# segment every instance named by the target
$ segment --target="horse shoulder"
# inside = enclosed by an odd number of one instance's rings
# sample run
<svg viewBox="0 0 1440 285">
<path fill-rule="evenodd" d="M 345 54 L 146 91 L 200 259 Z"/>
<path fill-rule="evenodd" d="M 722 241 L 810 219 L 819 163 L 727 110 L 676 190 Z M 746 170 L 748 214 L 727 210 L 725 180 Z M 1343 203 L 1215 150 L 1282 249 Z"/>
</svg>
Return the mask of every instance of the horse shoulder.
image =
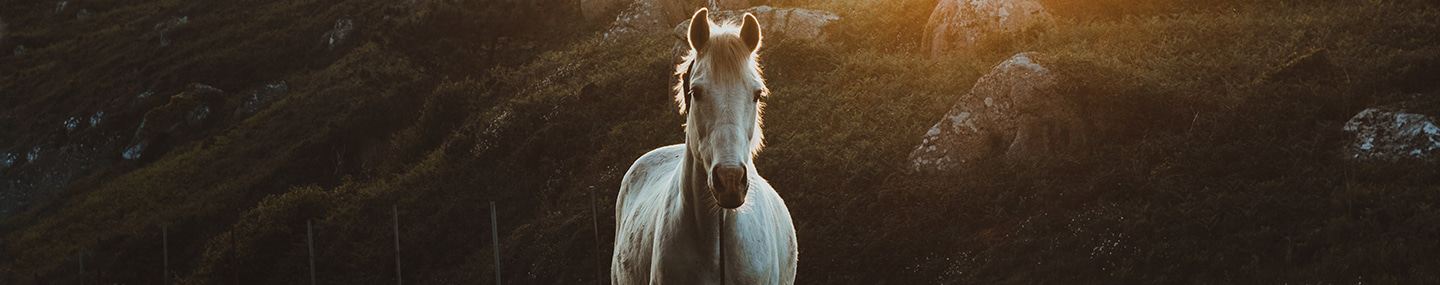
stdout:
<svg viewBox="0 0 1440 285">
<path fill-rule="evenodd" d="M 636 192 L 652 189 L 663 180 L 671 178 L 677 169 L 685 149 L 683 144 L 676 144 L 655 149 L 646 153 L 636 160 L 627 171 L 622 180 L 616 203 L 617 214 L 624 208 L 626 201 L 637 195 L 644 195 Z"/>
<path fill-rule="evenodd" d="M 654 260 L 656 239 L 661 238 L 660 232 L 664 231 L 664 214 L 671 205 L 675 195 L 668 189 L 679 162 L 679 158 L 684 152 L 683 145 L 672 145 L 652 150 L 636 160 L 623 178 L 616 201 L 616 229 L 615 250 L 612 259 L 612 284 L 634 284 L 648 282 Z"/>
</svg>

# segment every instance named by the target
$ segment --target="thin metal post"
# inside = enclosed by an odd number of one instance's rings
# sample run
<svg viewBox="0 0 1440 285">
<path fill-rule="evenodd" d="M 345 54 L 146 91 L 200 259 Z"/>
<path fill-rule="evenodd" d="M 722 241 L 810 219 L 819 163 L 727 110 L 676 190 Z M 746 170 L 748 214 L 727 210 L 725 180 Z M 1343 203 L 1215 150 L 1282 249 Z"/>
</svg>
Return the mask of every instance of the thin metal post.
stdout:
<svg viewBox="0 0 1440 285">
<path fill-rule="evenodd" d="M 311 227 L 311 220 L 307 219 L 307 242 L 309 250 L 310 273 L 311 277 L 311 284 L 314 285 L 316 284 L 315 268 L 314 261 L 313 244 L 313 240 Z"/>
<path fill-rule="evenodd" d="M 239 228 L 233 227 L 230 236 L 232 244 L 232 255 L 231 253 L 232 268 L 235 284 L 238 285 L 240 284 L 239 280 L 238 267 L 238 244 L 236 240 L 236 235 Z"/>
<path fill-rule="evenodd" d="M 168 227 L 162 225 L 162 252 L 163 256 L 164 276 L 162 276 L 162 284 L 168 284 L 169 271 L 168 270 Z"/>
<path fill-rule="evenodd" d="M 495 270 L 496 284 L 498 285 L 502 284 L 500 271 L 500 256 L 498 242 L 498 229 L 495 204 L 492 200 L 490 203 L 490 209 L 492 220 L 492 243 L 494 251 L 495 261 Z"/>
<path fill-rule="evenodd" d="M 403 280 L 401 276 L 400 253 L 400 237 L 398 231 L 398 206 L 392 205 L 392 211 L 394 219 L 393 218 L 394 223 L 395 243 L 396 269 L 397 284 L 403 284 Z"/>
<path fill-rule="evenodd" d="M 605 281 L 603 275 L 603 259 L 602 252 L 600 249 L 600 235 L 598 225 L 598 211 L 596 205 L 595 190 L 595 186 L 588 186 L 589 194 L 591 199 L 592 217 L 592 224 L 594 231 L 594 247 L 596 258 L 596 279 L 597 284 L 603 284 Z"/>
</svg>

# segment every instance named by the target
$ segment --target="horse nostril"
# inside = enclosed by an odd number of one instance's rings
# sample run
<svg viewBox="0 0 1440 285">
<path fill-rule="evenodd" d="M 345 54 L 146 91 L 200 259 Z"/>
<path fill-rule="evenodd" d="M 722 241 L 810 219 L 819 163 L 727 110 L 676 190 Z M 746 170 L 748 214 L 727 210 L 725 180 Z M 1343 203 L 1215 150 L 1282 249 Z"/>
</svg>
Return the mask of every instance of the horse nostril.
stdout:
<svg viewBox="0 0 1440 285">
<path fill-rule="evenodd" d="M 748 191 L 748 181 L 746 168 L 735 165 L 718 165 L 713 170 L 714 180 L 715 182 L 714 193 L 720 206 L 727 208 L 735 208 L 744 203 L 745 197 Z"/>
<path fill-rule="evenodd" d="M 716 166 L 714 172 L 717 177 L 717 187 L 726 189 L 727 190 L 737 190 L 729 188 L 741 187 L 747 185 L 746 168 L 730 165 L 722 165 L 720 166 Z"/>
</svg>

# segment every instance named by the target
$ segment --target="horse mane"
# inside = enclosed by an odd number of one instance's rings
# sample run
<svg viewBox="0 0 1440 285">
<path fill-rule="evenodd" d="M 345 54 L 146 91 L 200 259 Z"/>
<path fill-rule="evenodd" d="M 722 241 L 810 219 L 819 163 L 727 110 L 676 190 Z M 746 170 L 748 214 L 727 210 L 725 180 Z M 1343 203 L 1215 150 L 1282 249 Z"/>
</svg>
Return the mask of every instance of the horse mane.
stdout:
<svg viewBox="0 0 1440 285">
<path fill-rule="evenodd" d="M 688 78 L 692 65 L 697 64 L 702 53 L 710 58 L 702 68 L 710 67 L 712 79 L 723 84 L 752 79 L 762 87 L 761 97 L 768 97 L 770 91 L 765 86 L 758 60 L 758 46 L 752 50 L 740 36 L 741 26 L 732 20 L 728 20 L 718 25 L 707 20 L 705 24 L 710 25 L 710 37 L 702 51 L 691 49 L 682 58 L 682 62 L 676 66 L 677 83 L 672 89 L 680 114 L 686 114 L 686 94 Z M 763 146 L 762 115 L 765 104 L 757 101 L 757 111 L 755 131 L 750 143 L 750 152 L 753 157 Z"/>
</svg>

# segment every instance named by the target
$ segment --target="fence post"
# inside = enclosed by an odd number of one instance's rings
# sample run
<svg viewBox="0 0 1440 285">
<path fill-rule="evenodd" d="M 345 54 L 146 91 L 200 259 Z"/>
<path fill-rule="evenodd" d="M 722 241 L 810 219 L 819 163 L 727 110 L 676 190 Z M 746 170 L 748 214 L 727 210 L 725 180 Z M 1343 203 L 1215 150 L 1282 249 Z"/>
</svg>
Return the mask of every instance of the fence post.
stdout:
<svg viewBox="0 0 1440 285">
<path fill-rule="evenodd" d="M 501 284 L 500 256 L 498 244 L 498 229 L 495 204 L 492 200 L 490 203 L 490 209 L 492 220 L 492 243 L 494 251 L 495 263 L 495 270 L 496 284 L 499 285 Z"/>
<path fill-rule="evenodd" d="M 164 270 L 162 278 L 162 284 L 168 284 L 168 279 L 169 275 L 168 270 L 168 226 L 162 226 L 162 246 L 163 262 Z"/>
<path fill-rule="evenodd" d="M 238 227 L 233 227 L 232 225 L 232 230 L 230 236 L 232 244 L 232 252 L 231 256 L 232 264 L 232 269 L 234 276 L 234 280 L 236 285 L 240 284 L 238 277 L 239 277 L 238 270 L 238 244 L 236 240 L 236 232 L 238 231 Z"/>
<path fill-rule="evenodd" d="M 311 284 L 314 285 L 316 284 L 315 268 L 314 261 L 313 244 L 313 240 L 311 227 L 311 220 L 307 219 L 307 243 L 309 251 L 309 259 L 311 280 Z"/>
<path fill-rule="evenodd" d="M 595 186 L 588 186 L 589 192 L 591 200 L 590 204 L 592 209 L 592 224 L 594 231 L 594 239 L 595 241 L 594 245 L 596 257 L 596 270 L 597 284 L 605 284 L 605 281 L 603 277 L 603 257 L 600 244 L 598 222 L 598 211 L 596 205 L 595 190 Z"/>
<path fill-rule="evenodd" d="M 392 204 L 393 224 L 394 225 L 395 243 L 396 269 L 397 285 L 403 284 L 403 281 L 401 273 L 401 267 L 400 263 L 401 259 L 400 254 L 400 237 L 398 231 L 398 206 Z"/>
</svg>

